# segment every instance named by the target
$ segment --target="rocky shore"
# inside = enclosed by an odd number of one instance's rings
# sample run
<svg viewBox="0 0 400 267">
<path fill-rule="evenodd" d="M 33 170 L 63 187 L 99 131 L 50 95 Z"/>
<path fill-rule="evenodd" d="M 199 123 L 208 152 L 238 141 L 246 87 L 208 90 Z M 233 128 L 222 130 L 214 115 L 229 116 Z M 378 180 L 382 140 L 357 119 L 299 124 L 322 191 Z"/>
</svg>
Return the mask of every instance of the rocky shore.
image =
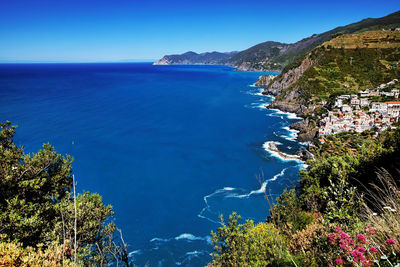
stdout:
<svg viewBox="0 0 400 267">
<path fill-rule="evenodd" d="M 296 82 L 297 82 L 307 69 L 315 63 L 315 62 L 308 57 L 305 57 L 299 64 L 278 76 L 264 75 L 259 78 L 255 85 L 264 87 L 263 94 L 273 96 L 275 97 L 274 101 L 267 107 L 271 109 L 277 109 L 282 111 L 296 114 L 299 117 L 305 118 L 305 114 L 313 108 L 306 105 L 308 104 L 298 101 L 298 100 L 301 93 L 299 89 L 293 88 L 289 88 Z M 311 123 L 308 119 L 303 119 L 302 121 L 294 123 L 289 127 L 299 131 L 297 140 L 301 142 L 309 142 L 313 140 L 318 130 L 316 126 Z M 284 97 L 280 96 L 284 91 Z"/>
</svg>

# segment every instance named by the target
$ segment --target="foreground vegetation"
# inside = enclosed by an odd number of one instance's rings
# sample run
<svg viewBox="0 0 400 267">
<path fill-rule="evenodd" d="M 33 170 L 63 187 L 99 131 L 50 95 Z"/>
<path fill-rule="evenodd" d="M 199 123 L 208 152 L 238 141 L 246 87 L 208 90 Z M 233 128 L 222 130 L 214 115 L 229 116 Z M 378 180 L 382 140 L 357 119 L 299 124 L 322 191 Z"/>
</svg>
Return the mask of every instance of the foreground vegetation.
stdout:
<svg viewBox="0 0 400 267">
<path fill-rule="evenodd" d="M 392 178 L 399 176 L 398 172 L 400 155 L 400 128 L 384 132 L 378 138 L 369 131 L 362 134 L 344 133 L 329 137 L 323 145 L 316 143 L 314 149 L 315 159 L 306 163 L 310 165 L 306 171 L 301 171 L 301 181 L 298 187 L 284 192 L 276 201 L 270 211 L 270 215 L 267 221 L 255 225 L 252 221 L 239 222 L 239 216 L 232 214 L 227 222 L 222 220 L 222 225 L 213 236 L 214 251 L 212 266 L 350 266 L 395 266 L 400 263 L 400 201 L 399 179 Z"/>
<path fill-rule="evenodd" d="M 111 206 L 103 204 L 101 195 L 85 192 L 75 196 L 74 181 L 71 168 L 72 157 L 58 155 L 51 145 L 45 144 L 37 153 L 25 154 L 22 147 L 18 147 L 13 140 L 17 128 L 8 123 L 0 123 L 0 266 L 104 266 L 111 262 L 124 262 L 128 264 L 126 245 L 115 237 L 116 226 L 112 221 L 113 210 Z"/>
<path fill-rule="evenodd" d="M 240 221 L 240 215 L 232 214 L 227 221 L 221 218 L 221 226 L 212 234 L 214 250 L 211 266 L 400 266 L 400 128 L 385 131 L 378 135 L 372 130 L 361 133 L 346 132 L 335 135 L 325 136 L 324 143 L 319 143 L 316 139 L 310 149 L 315 158 L 307 162 L 308 168 L 300 172 L 301 180 L 297 187 L 284 191 L 270 208 L 270 215 L 265 222 L 256 224 L 251 221 Z M 280 76 L 276 77 L 275 82 L 283 79 L 284 75 L 304 63 L 307 56 L 307 62 L 312 62 L 302 75 L 285 89 L 275 98 L 279 101 L 298 102 L 312 111 L 302 113 L 310 129 L 317 127 L 319 121 L 327 111 L 326 106 L 332 105 L 337 95 L 357 93 L 361 90 L 375 88 L 381 84 L 400 78 L 400 31 L 372 31 L 359 34 L 344 35 L 339 34 L 333 39 L 323 44 L 286 67 Z M 274 202 L 266 196 L 269 204 Z"/>
</svg>

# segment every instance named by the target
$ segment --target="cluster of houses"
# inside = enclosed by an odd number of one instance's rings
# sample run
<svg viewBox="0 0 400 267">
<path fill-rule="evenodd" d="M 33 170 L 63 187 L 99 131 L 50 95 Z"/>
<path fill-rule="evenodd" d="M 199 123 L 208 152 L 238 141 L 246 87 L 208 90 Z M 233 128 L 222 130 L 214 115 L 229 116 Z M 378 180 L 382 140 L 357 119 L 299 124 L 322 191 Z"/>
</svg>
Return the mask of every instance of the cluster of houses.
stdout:
<svg viewBox="0 0 400 267">
<path fill-rule="evenodd" d="M 371 90 L 360 91 L 357 95 L 342 95 L 337 97 L 332 110 L 328 111 L 328 115 L 321 120 L 318 134 L 321 136 L 325 135 L 334 134 L 346 131 L 362 132 L 366 130 L 372 129 L 378 132 L 385 130 L 392 126 L 392 122 L 399 122 L 400 112 L 399 89 L 394 88 L 390 90 L 389 88 L 394 86 L 399 81 L 396 79 L 388 83 L 380 85 L 379 87 Z M 394 101 L 380 102 L 369 101 L 371 97 L 379 97 L 379 96 L 391 99 Z"/>
</svg>

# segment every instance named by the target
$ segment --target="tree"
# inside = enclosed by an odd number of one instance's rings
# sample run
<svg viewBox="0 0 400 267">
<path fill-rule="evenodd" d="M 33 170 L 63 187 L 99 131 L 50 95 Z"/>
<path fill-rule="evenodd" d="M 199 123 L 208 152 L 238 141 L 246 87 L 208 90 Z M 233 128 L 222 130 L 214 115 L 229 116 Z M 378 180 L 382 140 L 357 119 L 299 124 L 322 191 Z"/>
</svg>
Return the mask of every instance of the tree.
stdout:
<svg viewBox="0 0 400 267">
<path fill-rule="evenodd" d="M 78 259 L 77 263 L 82 262 L 86 264 L 103 266 L 112 261 L 126 261 L 127 245 L 123 242 L 122 248 L 113 236 L 117 226 L 110 220 L 113 214 L 112 205 L 104 205 L 101 195 L 86 192 L 77 195 L 75 200 L 71 194 L 73 181 L 71 165 L 73 161 L 70 156 L 60 156 L 50 144 L 44 144 L 42 149 L 32 154 L 25 154 L 22 147 L 17 147 L 13 140 L 16 129 L 10 122 L 0 123 L 0 242 L 5 243 L 4 247 L 21 246 L 21 253 L 26 250 L 31 254 L 44 248 L 61 246 L 63 264 L 77 255 Z M 77 213 L 74 208 L 74 199 L 77 204 Z M 77 242 L 76 250 L 73 243 Z"/>
</svg>

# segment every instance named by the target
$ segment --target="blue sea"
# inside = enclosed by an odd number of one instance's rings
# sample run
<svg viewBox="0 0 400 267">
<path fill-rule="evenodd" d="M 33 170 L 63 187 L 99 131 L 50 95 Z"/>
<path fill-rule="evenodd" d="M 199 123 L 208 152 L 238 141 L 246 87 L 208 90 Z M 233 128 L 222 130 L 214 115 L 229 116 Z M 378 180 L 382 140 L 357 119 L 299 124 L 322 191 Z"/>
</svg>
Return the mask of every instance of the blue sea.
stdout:
<svg viewBox="0 0 400 267">
<path fill-rule="evenodd" d="M 45 143 L 50 142 L 60 154 L 68 154 L 74 157 L 73 169 L 77 182 L 77 190 L 101 193 L 104 203 L 113 205 L 115 213 L 114 221 L 123 232 L 125 240 L 130 244 L 129 249 L 131 260 L 139 266 L 202 266 L 211 260 L 210 232 L 220 226 L 218 217 L 221 213 L 226 217 L 234 210 L 245 219 L 251 219 L 257 222 L 265 221 L 268 214 L 268 204 L 264 196 L 264 191 L 273 199 L 287 187 L 293 187 L 299 179 L 298 170 L 303 167 L 299 160 L 285 160 L 265 149 L 267 141 L 276 141 L 280 150 L 293 155 L 301 146 L 295 139 L 296 133 L 287 127 L 298 119 L 294 115 L 264 108 L 273 99 L 260 94 L 261 89 L 252 85 L 263 72 L 240 72 L 226 66 L 154 66 L 149 63 L 123 63 L 115 64 L 0 64 L 0 121 L 8 120 L 18 125 L 16 143 L 24 146 L 25 152 L 35 152 Z"/>
</svg>

